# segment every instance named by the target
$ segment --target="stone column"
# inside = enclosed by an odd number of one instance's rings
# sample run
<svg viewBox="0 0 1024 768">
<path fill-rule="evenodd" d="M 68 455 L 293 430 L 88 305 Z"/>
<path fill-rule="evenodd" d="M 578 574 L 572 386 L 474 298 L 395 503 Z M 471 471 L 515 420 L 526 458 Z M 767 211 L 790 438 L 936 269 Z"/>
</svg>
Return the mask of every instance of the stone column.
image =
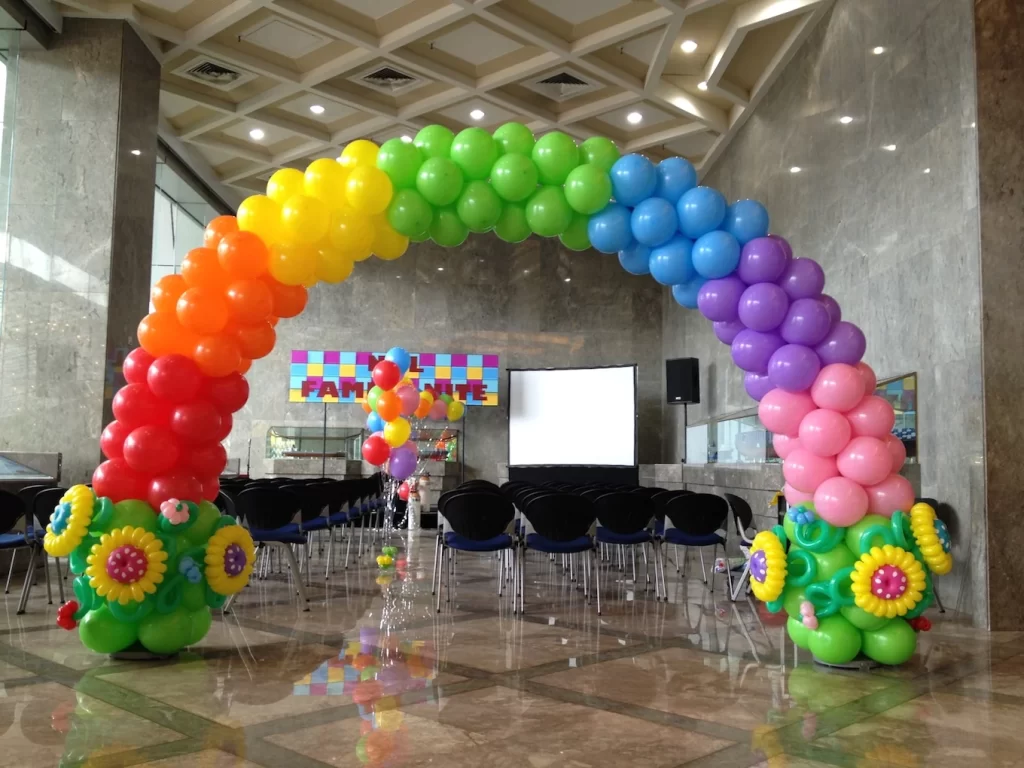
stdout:
<svg viewBox="0 0 1024 768">
<path fill-rule="evenodd" d="M 50 50 L 24 50 L 18 63 L 16 105 L 7 104 L 14 132 L 2 326 L 0 332 L 0 450 L 53 451 L 63 453 L 63 484 L 87 481 L 100 458 L 98 436 L 109 416 L 114 370 L 127 351 L 136 344 L 135 328 L 148 306 L 157 139 L 160 66 L 132 29 L 121 21 L 68 19 Z"/>
</svg>

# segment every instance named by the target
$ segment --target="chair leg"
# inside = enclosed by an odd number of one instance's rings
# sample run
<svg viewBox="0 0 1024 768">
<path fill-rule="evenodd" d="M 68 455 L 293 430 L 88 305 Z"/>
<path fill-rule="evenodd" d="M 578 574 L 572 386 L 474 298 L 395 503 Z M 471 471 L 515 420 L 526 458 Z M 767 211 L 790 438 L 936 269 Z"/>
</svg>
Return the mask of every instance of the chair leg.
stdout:
<svg viewBox="0 0 1024 768">
<path fill-rule="evenodd" d="M 359 540 L 357 550 L 357 559 L 361 558 L 363 549 L 363 533 L 366 526 L 365 524 L 365 520 L 361 518 L 360 522 L 359 533 Z"/>
<path fill-rule="evenodd" d="M 699 551 L 703 577 L 703 582 L 706 586 L 708 583 L 704 553 L 703 547 L 698 547 Z"/>
<path fill-rule="evenodd" d="M 325 569 L 325 580 L 330 580 L 330 572 L 333 558 L 334 544 L 335 527 L 331 526 L 329 530 L 327 559 Z"/>
<path fill-rule="evenodd" d="M 17 612 L 17 616 L 25 613 L 27 603 L 32 585 L 37 551 L 37 547 L 33 546 L 31 548 L 29 565 L 25 578 Z"/>
<path fill-rule="evenodd" d="M 44 549 L 42 554 L 44 570 L 44 578 L 47 592 L 48 604 L 53 605 L 52 594 L 52 589 L 49 568 L 49 557 Z"/>
<path fill-rule="evenodd" d="M 435 548 L 433 560 L 432 586 L 431 593 L 433 596 L 435 593 L 435 583 L 437 582 L 438 564 L 438 558 L 441 541 L 440 535 L 435 536 Z"/>
<path fill-rule="evenodd" d="M 237 592 L 229 596 L 229 597 L 222 607 L 222 614 L 228 614 L 238 594 Z"/>
<path fill-rule="evenodd" d="M 438 579 L 436 608 L 436 612 L 440 614 L 441 608 L 441 601 L 442 581 L 445 569 L 445 564 L 446 548 L 442 542 L 439 554 L 439 566 L 437 571 Z"/>
<path fill-rule="evenodd" d="M 9 570 L 8 575 L 4 591 L 5 594 L 9 593 L 9 589 L 16 557 L 18 550 L 16 549 L 12 549 Z"/>
<path fill-rule="evenodd" d="M 749 559 L 745 564 L 743 569 L 740 574 L 739 578 L 733 583 L 730 578 L 731 587 L 730 591 L 731 599 L 735 603 L 746 582 L 749 575 L 750 565 Z"/>
<path fill-rule="evenodd" d="M 595 575 L 595 585 L 597 604 L 597 614 L 601 615 L 602 612 L 601 605 L 600 570 L 600 561 L 597 561 L 594 573 Z"/>
<path fill-rule="evenodd" d="M 63 605 L 65 601 L 65 596 L 63 584 L 64 582 L 62 575 L 60 563 L 60 558 L 54 558 L 55 562 L 57 583 L 60 601 L 61 605 Z"/>
<path fill-rule="evenodd" d="M 308 612 L 310 609 L 308 603 L 309 599 L 306 594 L 303 583 L 301 570 L 293 552 L 290 546 L 283 545 L 279 548 L 283 551 L 294 579 L 297 593 L 303 606 L 303 610 Z"/>
<path fill-rule="evenodd" d="M 349 560 L 351 545 L 354 535 L 351 522 L 348 527 L 348 534 L 346 537 L 346 547 L 345 554 L 344 569 L 347 570 L 349 564 Z"/>
<path fill-rule="evenodd" d="M 938 590 L 933 580 L 932 587 L 935 601 L 940 613 L 944 613 L 946 612 L 940 597 Z"/>
<path fill-rule="evenodd" d="M 659 554 L 658 561 L 658 567 L 660 571 L 663 598 L 665 602 L 668 602 L 667 584 L 664 565 L 666 556 L 664 546 L 663 544 L 659 544 L 658 550 Z"/>
</svg>

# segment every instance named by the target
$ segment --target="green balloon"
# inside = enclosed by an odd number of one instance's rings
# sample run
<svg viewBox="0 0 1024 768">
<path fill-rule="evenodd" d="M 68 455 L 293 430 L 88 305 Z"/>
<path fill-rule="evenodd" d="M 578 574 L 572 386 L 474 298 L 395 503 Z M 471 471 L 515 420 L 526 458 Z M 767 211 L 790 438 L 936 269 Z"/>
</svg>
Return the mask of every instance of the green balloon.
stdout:
<svg viewBox="0 0 1024 768">
<path fill-rule="evenodd" d="M 588 234 L 588 225 L 589 217 L 578 213 L 573 215 L 572 220 L 569 226 L 559 237 L 562 244 L 567 248 L 574 251 L 584 251 L 591 247 L 591 245 Z"/>
<path fill-rule="evenodd" d="M 442 394 L 439 399 L 446 403 L 446 404 L 450 404 L 453 400 L 452 396 L 447 394 Z"/>
<path fill-rule="evenodd" d="M 783 521 L 783 526 L 787 539 L 790 543 L 790 549 L 799 548 L 795 541 L 795 534 L 796 524 L 787 513 Z"/>
<path fill-rule="evenodd" d="M 494 164 L 491 171 L 491 183 L 496 193 L 504 200 L 514 202 L 525 200 L 537 190 L 538 173 L 535 165 L 528 156 L 515 153 L 510 153 L 502 156 Z"/>
<path fill-rule="evenodd" d="M 546 237 L 552 237 L 562 234 L 569 226 L 572 220 L 573 212 L 566 201 L 561 188 L 557 186 L 544 186 L 532 195 L 526 205 L 526 219 L 532 231 L 537 234 Z"/>
<path fill-rule="evenodd" d="M 424 160 L 423 154 L 413 143 L 405 142 L 398 138 L 392 138 L 382 144 L 378 152 L 377 161 L 378 168 L 386 173 L 390 179 L 395 189 L 412 189 L 416 183 L 417 173 Z"/>
<path fill-rule="evenodd" d="M 785 588 L 783 594 L 783 607 L 786 613 L 791 617 L 800 617 L 800 605 L 806 600 L 805 591 L 801 588 L 791 586 Z"/>
<path fill-rule="evenodd" d="M 856 658 L 861 649 L 862 641 L 861 632 L 839 614 L 819 619 L 819 626 L 817 630 L 810 633 L 809 648 L 816 658 L 828 664 L 845 664 Z"/>
<path fill-rule="evenodd" d="M 180 606 L 169 614 L 161 614 L 155 611 L 140 622 L 138 630 L 138 637 L 143 646 L 152 653 L 163 654 L 175 653 L 188 645 L 192 632 L 190 611 Z"/>
<path fill-rule="evenodd" d="M 808 650 L 810 641 L 810 630 L 803 624 L 800 618 L 790 616 L 787 621 L 787 632 L 791 640 L 800 648 Z"/>
<path fill-rule="evenodd" d="M 877 662 L 887 665 L 900 665 L 909 660 L 915 651 L 917 638 L 915 632 L 903 618 L 894 618 L 880 628 L 872 631 L 864 631 L 863 636 L 863 650 L 865 655 Z"/>
<path fill-rule="evenodd" d="M 861 630 L 873 631 L 878 629 L 887 623 L 888 619 L 884 617 L 878 617 L 856 606 L 841 606 L 840 613 L 857 628 Z"/>
<path fill-rule="evenodd" d="M 845 543 L 851 551 L 859 556 L 861 552 L 861 536 L 866 529 L 875 526 L 879 526 L 891 531 L 891 520 L 876 514 L 869 514 L 847 529 L 845 535 Z M 887 543 L 881 535 L 873 535 L 867 543 L 869 548 L 875 546 L 882 547 Z"/>
<path fill-rule="evenodd" d="M 547 185 L 561 185 L 565 182 L 568 175 L 579 163 L 579 150 L 574 140 L 564 132 L 554 131 L 543 135 L 536 143 L 532 151 L 531 156 L 538 170 L 540 183 Z"/>
<path fill-rule="evenodd" d="M 187 581 L 181 588 L 181 605 L 190 611 L 196 611 L 206 607 L 206 588 L 204 580 L 194 584 Z M 204 568 L 202 563 L 197 563 L 200 568 Z"/>
<path fill-rule="evenodd" d="M 564 192 L 567 202 L 573 210 L 581 214 L 590 215 L 598 212 L 606 207 L 612 195 L 612 186 L 608 173 L 595 165 L 583 164 L 573 169 L 569 174 L 565 183 Z"/>
<path fill-rule="evenodd" d="M 586 140 L 580 145 L 581 157 L 581 162 L 593 165 L 608 173 L 614 164 L 620 157 L 620 152 L 612 141 L 604 137 L 595 136 Z"/>
<path fill-rule="evenodd" d="M 823 553 L 811 553 L 817 564 L 817 581 L 825 581 L 831 578 L 837 571 L 853 565 L 857 559 L 845 544 L 838 544 L 835 548 Z"/>
<path fill-rule="evenodd" d="M 428 231 L 433 217 L 433 209 L 420 193 L 413 189 L 400 189 L 395 193 L 387 210 L 388 221 L 394 230 L 402 235 L 410 237 Z"/>
<path fill-rule="evenodd" d="M 453 161 L 446 157 L 432 157 L 424 162 L 420 167 L 416 181 L 416 188 L 429 204 L 439 207 L 449 205 L 457 199 L 462 189 L 463 179 L 461 171 Z"/>
<path fill-rule="evenodd" d="M 212 623 L 212 617 L 210 609 L 206 606 L 201 609 L 192 611 L 189 614 L 191 622 L 191 628 L 187 645 L 194 645 L 202 640 L 208 632 Z"/>
<path fill-rule="evenodd" d="M 377 404 L 379 397 L 383 394 L 384 390 L 375 385 L 370 390 L 367 396 L 368 403 L 372 411 L 376 412 Z"/>
<path fill-rule="evenodd" d="M 90 611 L 84 616 L 79 624 L 79 638 L 85 646 L 96 653 L 106 654 L 115 653 L 131 646 L 138 637 L 138 627 L 132 623 L 123 623 L 117 620 L 110 612 L 105 600 L 99 609 Z"/>
<path fill-rule="evenodd" d="M 459 217 L 470 231 L 480 233 L 491 231 L 500 216 L 502 204 L 500 198 L 487 182 L 477 180 L 468 182 L 459 199 L 456 208 Z"/>
<path fill-rule="evenodd" d="M 451 148 L 454 138 L 454 132 L 441 125 L 434 124 L 427 126 L 419 131 L 415 137 L 413 143 L 421 152 L 425 158 L 449 158 Z"/>
<path fill-rule="evenodd" d="M 447 247 L 455 247 L 460 245 L 468 238 L 468 229 L 452 207 L 437 209 L 432 223 L 430 227 L 430 236 L 437 245 Z"/>
<path fill-rule="evenodd" d="M 494 131 L 493 137 L 497 145 L 499 154 L 505 154 L 514 153 L 529 156 L 535 144 L 534 136 L 528 127 L 517 121 L 504 124 Z"/>
<path fill-rule="evenodd" d="M 196 520 L 179 538 L 185 542 L 187 547 L 205 545 L 213 533 L 214 529 L 222 517 L 220 510 L 212 503 L 208 501 L 204 501 L 199 504 L 199 514 Z M 179 543 L 179 552 L 185 548 Z"/>
<path fill-rule="evenodd" d="M 414 243 L 425 242 L 431 238 L 429 227 L 428 230 L 412 236 L 409 236 L 410 243 Z"/>
<path fill-rule="evenodd" d="M 489 177 L 491 169 L 498 157 L 498 149 L 490 133 L 480 127 L 472 127 L 464 130 L 455 136 L 450 152 L 450 157 L 460 168 L 467 179 L 474 180 L 483 180 Z"/>
<path fill-rule="evenodd" d="M 105 530 L 109 531 L 127 526 L 139 527 L 151 532 L 156 531 L 158 518 L 148 503 L 138 500 L 124 500 L 113 505 L 113 511 Z"/>
<path fill-rule="evenodd" d="M 524 204 L 507 202 L 504 206 L 500 217 L 494 228 L 495 233 L 499 239 L 509 243 L 517 243 L 526 240 L 532 233 L 526 217 Z"/>
</svg>

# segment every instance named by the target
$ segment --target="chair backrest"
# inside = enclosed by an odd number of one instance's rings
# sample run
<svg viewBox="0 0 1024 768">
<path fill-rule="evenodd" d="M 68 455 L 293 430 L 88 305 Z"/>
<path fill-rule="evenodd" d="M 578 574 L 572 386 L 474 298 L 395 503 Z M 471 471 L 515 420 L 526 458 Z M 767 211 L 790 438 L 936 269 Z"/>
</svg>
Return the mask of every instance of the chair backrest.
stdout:
<svg viewBox="0 0 1024 768">
<path fill-rule="evenodd" d="M 326 504 L 321 484 L 288 484 L 280 486 L 280 490 L 294 494 L 300 501 L 301 505 L 300 518 L 303 524 L 322 516 L 323 508 Z"/>
<path fill-rule="evenodd" d="M 216 498 L 213 503 L 221 513 L 233 517 L 238 517 L 235 508 L 235 503 L 231 495 L 223 490 L 220 490 Z"/>
<path fill-rule="evenodd" d="M 35 497 L 41 491 L 54 487 L 52 484 L 34 484 L 22 488 L 17 491 L 17 496 L 22 499 L 24 505 L 27 510 L 32 510 Z"/>
<path fill-rule="evenodd" d="M 457 488 L 462 489 L 488 489 L 496 491 L 500 490 L 498 486 L 494 483 L 483 479 L 475 479 L 463 483 Z"/>
<path fill-rule="evenodd" d="M 659 493 L 665 491 L 665 489 L 654 487 L 638 486 L 631 489 L 631 492 L 648 498 L 652 498 Z"/>
<path fill-rule="evenodd" d="M 577 494 L 591 501 L 596 501 L 596 499 L 610 492 L 608 489 L 600 488 L 588 488 Z"/>
<path fill-rule="evenodd" d="M 493 538 L 505 532 L 515 515 L 515 510 L 510 500 L 500 493 L 472 490 L 452 494 L 446 499 L 443 511 L 439 510 L 452 531 L 470 540 L 479 541 Z"/>
<path fill-rule="evenodd" d="M 726 492 L 724 496 L 732 511 L 737 532 L 742 536 L 745 535 L 745 532 L 754 528 L 752 511 L 748 502 L 740 497 Z"/>
<path fill-rule="evenodd" d="M 37 526 L 44 529 L 49 522 L 51 516 L 61 499 L 68 490 L 62 487 L 49 487 L 39 491 L 35 495 L 31 506 L 33 521 L 33 525 Z"/>
<path fill-rule="evenodd" d="M 692 492 L 687 490 L 664 490 L 651 496 L 651 500 L 655 503 L 655 516 L 660 521 L 664 521 L 666 506 L 671 499 L 684 495 L 692 495 Z"/>
<path fill-rule="evenodd" d="M 638 494 L 622 491 L 615 491 L 599 496 L 594 502 L 597 518 L 600 525 L 617 534 L 629 534 L 636 533 L 646 528 L 655 516 L 655 506 L 653 501 Z"/>
<path fill-rule="evenodd" d="M 236 500 L 236 511 L 239 517 L 247 522 L 250 528 L 258 530 L 274 530 L 289 524 L 301 507 L 301 500 L 295 495 L 277 488 L 247 488 L 239 493 Z"/>
<path fill-rule="evenodd" d="M 570 541 L 588 534 L 596 519 L 596 512 L 593 502 L 582 496 L 551 492 L 532 496 L 522 508 L 523 514 L 537 533 L 546 538 L 555 541 Z"/>
<path fill-rule="evenodd" d="M 709 535 L 726 528 L 729 506 L 725 499 L 713 494 L 700 493 L 679 495 L 669 500 L 665 507 L 666 514 L 673 526 L 688 534 L 696 536 Z"/>
<path fill-rule="evenodd" d="M 0 490 L 0 533 L 7 533 L 12 531 L 17 526 L 19 522 L 25 518 L 26 508 L 22 499 L 17 495 L 8 491 Z"/>
</svg>

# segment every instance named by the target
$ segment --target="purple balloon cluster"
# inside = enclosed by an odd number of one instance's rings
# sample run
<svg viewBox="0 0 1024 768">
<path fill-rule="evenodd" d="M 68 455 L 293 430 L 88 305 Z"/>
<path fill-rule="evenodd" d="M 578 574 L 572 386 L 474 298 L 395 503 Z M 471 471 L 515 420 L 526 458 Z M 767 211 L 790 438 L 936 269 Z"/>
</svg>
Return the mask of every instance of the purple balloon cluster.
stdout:
<svg viewBox="0 0 1024 768">
<path fill-rule="evenodd" d="M 789 242 L 779 236 L 769 235 L 748 241 L 742 248 L 739 265 L 731 275 L 705 282 L 697 297 L 698 309 L 712 323 L 718 340 L 731 345 L 732 360 L 745 372 L 745 390 L 758 402 L 772 389 L 778 388 L 791 392 L 802 392 L 811 387 L 823 366 L 835 363 L 857 364 L 865 352 L 865 336 L 856 325 L 842 320 L 839 303 L 823 292 L 825 280 L 821 266 L 811 258 L 794 258 Z"/>
</svg>

